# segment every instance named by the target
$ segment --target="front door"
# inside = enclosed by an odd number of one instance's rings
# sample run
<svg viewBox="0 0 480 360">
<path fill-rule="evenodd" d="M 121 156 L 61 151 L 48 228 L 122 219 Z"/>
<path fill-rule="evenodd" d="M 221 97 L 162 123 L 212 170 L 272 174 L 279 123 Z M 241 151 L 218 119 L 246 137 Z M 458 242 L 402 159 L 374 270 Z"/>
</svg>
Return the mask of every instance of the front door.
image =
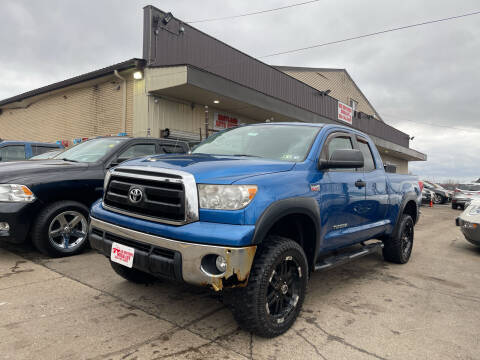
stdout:
<svg viewBox="0 0 480 360">
<path fill-rule="evenodd" d="M 323 172 L 320 177 L 319 182 L 320 187 L 317 198 L 320 207 L 322 239 L 323 237 L 322 251 L 327 250 L 355 242 L 357 235 L 358 227 L 364 223 L 365 219 L 361 209 L 364 204 L 365 196 L 365 187 L 358 187 L 359 174 L 356 169 L 327 169 L 318 172 Z M 329 159 L 334 150 L 341 149 L 353 149 L 355 140 L 350 134 L 339 132 L 329 135 L 322 149 L 321 158 L 325 159 Z"/>
</svg>

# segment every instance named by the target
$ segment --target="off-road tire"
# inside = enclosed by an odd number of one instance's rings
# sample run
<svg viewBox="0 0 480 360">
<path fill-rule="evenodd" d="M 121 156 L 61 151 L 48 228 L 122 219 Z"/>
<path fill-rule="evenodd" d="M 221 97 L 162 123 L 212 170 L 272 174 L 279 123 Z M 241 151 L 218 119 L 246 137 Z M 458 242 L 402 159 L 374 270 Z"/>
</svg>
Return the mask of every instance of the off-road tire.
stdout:
<svg viewBox="0 0 480 360">
<path fill-rule="evenodd" d="M 112 268 L 118 275 L 131 282 L 139 284 L 148 284 L 153 283 L 156 279 L 154 276 L 134 268 L 129 268 L 120 264 L 110 261 L 110 264 Z"/>
<path fill-rule="evenodd" d="M 414 232 L 414 224 L 413 220 L 411 216 L 407 214 L 402 214 L 399 225 L 394 234 L 388 238 L 384 240 L 383 256 L 385 260 L 391 262 L 399 264 L 404 264 L 408 262 L 410 258 L 413 246 Z M 405 245 L 405 236 L 408 236 L 410 245 L 408 250 L 406 250 Z M 410 231 L 407 229 L 410 229 L 411 233 L 406 234 L 406 231 Z"/>
<path fill-rule="evenodd" d="M 308 277 L 308 264 L 304 251 L 300 245 L 291 239 L 275 236 L 269 236 L 258 248 L 249 278 L 248 285 L 244 288 L 233 289 L 225 293 L 225 300 L 231 306 L 234 317 L 240 326 L 245 330 L 266 338 L 275 337 L 287 331 L 295 321 L 301 309 L 305 296 Z M 292 294 L 295 287 L 295 301 L 287 304 L 292 307 L 283 319 L 275 317 L 267 309 L 267 295 L 272 288 L 272 279 L 282 275 L 274 272 L 280 266 L 288 261 L 293 261 L 287 266 L 291 269 L 298 265 L 295 283 L 289 290 Z"/>
<path fill-rule="evenodd" d="M 82 252 L 88 244 L 88 227 L 89 209 L 83 204 L 73 201 L 59 201 L 49 205 L 43 209 L 35 220 L 30 233 L 31 239 L 33 244 L 37 250 L 46 255 L 52 257 L 62 257 L 76 255 Z M 76 247 L 71 249 L 60 250 L 52 245 L 49 239 L 49 227 L 54 218 L 63 212 L 67 212 L 68 211 L 74 211 L 82 214 L 87 222 L 87 235 L 82 243 Z"/>
</svg>

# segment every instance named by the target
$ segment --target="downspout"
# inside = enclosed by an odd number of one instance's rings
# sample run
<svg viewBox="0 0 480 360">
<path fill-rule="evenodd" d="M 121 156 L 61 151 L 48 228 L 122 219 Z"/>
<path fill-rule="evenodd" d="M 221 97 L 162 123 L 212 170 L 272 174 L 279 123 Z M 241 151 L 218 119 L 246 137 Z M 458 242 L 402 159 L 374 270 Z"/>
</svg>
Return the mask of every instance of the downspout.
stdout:
<svg viewBox="0 0 480 360">
<path fill-rule="evenodd" d="M 126 114 L 127 110 L 127 88 L 126 90 L 127 84 L 127 79 L 123 77 L 119 74 L 117 70 L 114 70 L 114 75 L 123 82 L 122 91 L 123 89 L 123 96 L 122 117 L 122 132 L 126 134 L 127 128 L 127 122 L 126 124 L 127 118 Z"/>
</svg>

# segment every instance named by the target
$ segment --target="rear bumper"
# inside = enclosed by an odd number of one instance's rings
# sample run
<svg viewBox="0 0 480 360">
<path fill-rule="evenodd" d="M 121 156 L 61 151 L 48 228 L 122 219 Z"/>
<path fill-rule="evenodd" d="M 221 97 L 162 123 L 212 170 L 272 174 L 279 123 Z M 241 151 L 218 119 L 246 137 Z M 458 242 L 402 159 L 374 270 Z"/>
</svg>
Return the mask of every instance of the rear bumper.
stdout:
<svg viewBox="0 0 480 360">
<path fill-rule="evenodd" d="M 91 246 L 110 258 L 112 243 L 116 242 L 135 248 L 135 254 L 132 267 L 155 276 L 184 281 L 193 285 L 210 286 L 217 291 L 227 287 L 246 286 L 256 250 L 256 246 L 234 247 L 228 247 L 179 241 L 145 233 L 116 225 L 91 217 L 89 236 Z M 227 267 L 225 273 L 219 273 L 214 266 L 214 260 L 217 256 L 221 256 L 227 261 Z"/>
</svg>

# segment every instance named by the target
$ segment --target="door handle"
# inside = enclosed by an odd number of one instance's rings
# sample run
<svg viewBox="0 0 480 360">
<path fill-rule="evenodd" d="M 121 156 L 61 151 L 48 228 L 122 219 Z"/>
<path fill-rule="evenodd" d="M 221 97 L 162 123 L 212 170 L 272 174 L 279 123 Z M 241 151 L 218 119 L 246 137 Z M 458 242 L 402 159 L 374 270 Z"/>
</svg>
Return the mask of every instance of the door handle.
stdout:
<svg viewBox="0 0 480 360">
<path fill-rule="evenodd" d="M 362 180 L 360 180 L 360 179 L 356 181 L 355 184 L 356 187 L 361 188 L 366 186 L 366 182 Z"/>
</svg>

